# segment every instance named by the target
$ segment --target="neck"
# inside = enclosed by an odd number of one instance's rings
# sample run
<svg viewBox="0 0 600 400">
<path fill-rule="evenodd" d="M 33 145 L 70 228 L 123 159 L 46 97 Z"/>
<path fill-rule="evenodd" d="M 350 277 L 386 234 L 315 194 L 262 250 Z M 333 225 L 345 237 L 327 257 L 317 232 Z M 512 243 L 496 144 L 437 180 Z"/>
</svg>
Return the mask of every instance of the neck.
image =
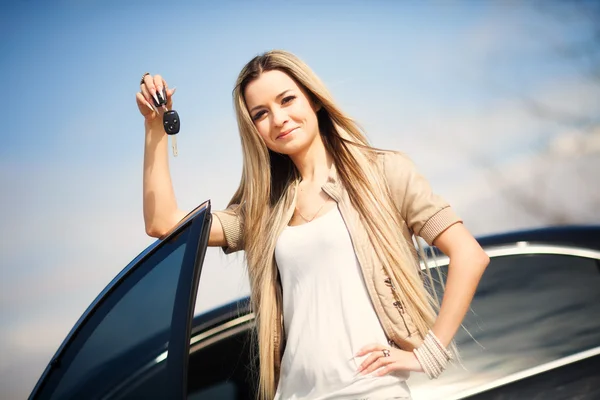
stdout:
<svg viewBox="0 0 600 400">
<path fill-rule="evenodd" d="M 316 182 L 319 183 L 327 179 L 333 160 L 330 154 L 327 152 L 319 134 L 313 143 L 306 149 L 301 152 L 291 155 L 290 157 L 301 175 L 303 181 L 310 183 Z"/>
</svg>

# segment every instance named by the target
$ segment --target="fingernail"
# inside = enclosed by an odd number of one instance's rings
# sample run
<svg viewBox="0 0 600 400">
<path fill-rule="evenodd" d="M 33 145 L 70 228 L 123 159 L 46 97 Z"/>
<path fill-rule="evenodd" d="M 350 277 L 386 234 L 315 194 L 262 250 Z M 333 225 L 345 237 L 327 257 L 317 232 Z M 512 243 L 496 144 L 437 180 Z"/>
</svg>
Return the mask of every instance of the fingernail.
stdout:
<svg viewBox="0 0 600 400">
<path fill-rule="evenodd" d="M 157 107 L 161 106 L 160 105 L 160 103 L 155 92 L 154 94 L 153 92 L 152 96 L 155 103 L 154 105 Z"/>
<path fill-rule="evenodd" d="M 175 87 L 173 87 L 172 90 L 172 94 L 174 94 L 177 88 Z"/>
<path fill-rule="evenodd" d="M 165 99 L 164 99 L 162 91 L 163 90 L 157 89 L 156 94 L 159 100 L 160 104 L 163 104 Z"/>
<path fill-rule="evenodd" d="M 155 111 L 153 107 L 147 102 L 146 103 L 146 104 L 150 110 L 154 112 Z"/>
</svg>

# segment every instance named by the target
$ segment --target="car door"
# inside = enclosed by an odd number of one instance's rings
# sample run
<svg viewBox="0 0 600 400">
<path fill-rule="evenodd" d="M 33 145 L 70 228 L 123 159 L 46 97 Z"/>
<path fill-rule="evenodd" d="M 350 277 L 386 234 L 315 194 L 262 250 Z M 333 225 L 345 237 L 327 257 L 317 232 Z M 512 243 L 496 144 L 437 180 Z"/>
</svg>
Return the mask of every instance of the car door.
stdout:
<svg viewBox="0 0 600 400">
<path fill-rule="evenodd" d="M 190 213 L 163 239 L 157 241 L 130 263 L 105 289 L 90 306 L 73 328 L 50 362 L 30 396 L 30 400 L 87 399 L 183 399 L 186 395 L 190 332 L 198 284 L 208 241 L 211 221 L 210 203 L 208 200 Z"/>
<path fill-rule="evenodd" d="M 535 244 L 521 242 L 511 245 L 486 248 L 491 261 L 480 283 L 463 325 L 467 330 L 460 329 L 455 338 L 461 353 L 463 366 L 454 365 L 436 380 L 430 381 L 422 374 L 413 374 L 409 381 L 414 399 L 435 399 L 504 400 L 537 398 L 552 399 L 598 399 L 600 395 L 600 376 L 597 372 L 600 367 L 600 251 L 573 246 Z M 438 259 L 438 266 L 445 277 L 448 270 L 448 259 Z"/>
<path fill-rule="evenodd" d="M 496 400 L 541 398 L 548 399 L 598 399 L 600 394 L 600 313 L 600 251 L 570 246 L 519 243 L 505 246 L 487 247 L 491 262 L 481 281 L 464 324 L 466 330 L 460 329 L 456 336 L 464 367 L 454 364 L 436 380 L 428 380 L 424 374 L 412 373 L 409 383 L 414 400 Z M 237 304 L 233 303 L 199 317 L 192 335 L 189 366 L 188 399 L 245 400 L 255 398 L 256 388 L 256 343 L 251 339 L 254 317 L 245 299 Z M 444 278 L 448 272 L 448 258 L 439 258 L 435 263 Z"/>
</svg>

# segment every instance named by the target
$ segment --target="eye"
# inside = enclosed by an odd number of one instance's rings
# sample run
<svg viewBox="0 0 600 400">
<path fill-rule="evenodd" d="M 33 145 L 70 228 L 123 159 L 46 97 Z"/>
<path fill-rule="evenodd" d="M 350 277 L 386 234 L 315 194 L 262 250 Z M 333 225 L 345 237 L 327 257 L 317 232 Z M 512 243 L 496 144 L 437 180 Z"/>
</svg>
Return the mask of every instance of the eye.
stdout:
<svg viewBox="0 0 600 400">
<path fill-rule="evenodd" d="M 256 121 L 260 119 L 261 118 L 266 114 L 266 111 L 263 110 L 258 112 L 252 117 L 253 121 Z"/>
<path fill-rule="evenodd" d="M 296 98 L 296 96 L 290 95 L 291 96 L 284 97 L 282 100 L 282 104 L 285 104 L 290 102 Z"/>
</svg>

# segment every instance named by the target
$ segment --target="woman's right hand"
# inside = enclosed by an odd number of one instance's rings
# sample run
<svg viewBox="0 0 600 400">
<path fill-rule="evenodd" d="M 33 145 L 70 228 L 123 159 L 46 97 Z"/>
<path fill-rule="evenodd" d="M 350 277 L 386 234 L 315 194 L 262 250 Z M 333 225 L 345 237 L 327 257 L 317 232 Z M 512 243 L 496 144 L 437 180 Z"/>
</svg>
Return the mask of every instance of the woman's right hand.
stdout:
<svg viewBox="0 0 600 400">
<path fill-rule="evenodd" d="M 162 115 L 163 112 L 162 107 L 157 109 L 157 108 L 153 106 L 154 103 L 151 97 L 156 96 L 156 101 L 159 101 L 157 92 L 163 97 L 166 93 L 167 100 L 166 105 L 167 109 L 171 110 L 173 105 L 172 96 L 175 92 L 176 89 L 169 89 L 165 80 L 159 75 L 146 75 L 140 85 L 140 91 L 136 95 L 136 101 L 140 112 L 147 121 L 151 121 Z"/>
</svg>

